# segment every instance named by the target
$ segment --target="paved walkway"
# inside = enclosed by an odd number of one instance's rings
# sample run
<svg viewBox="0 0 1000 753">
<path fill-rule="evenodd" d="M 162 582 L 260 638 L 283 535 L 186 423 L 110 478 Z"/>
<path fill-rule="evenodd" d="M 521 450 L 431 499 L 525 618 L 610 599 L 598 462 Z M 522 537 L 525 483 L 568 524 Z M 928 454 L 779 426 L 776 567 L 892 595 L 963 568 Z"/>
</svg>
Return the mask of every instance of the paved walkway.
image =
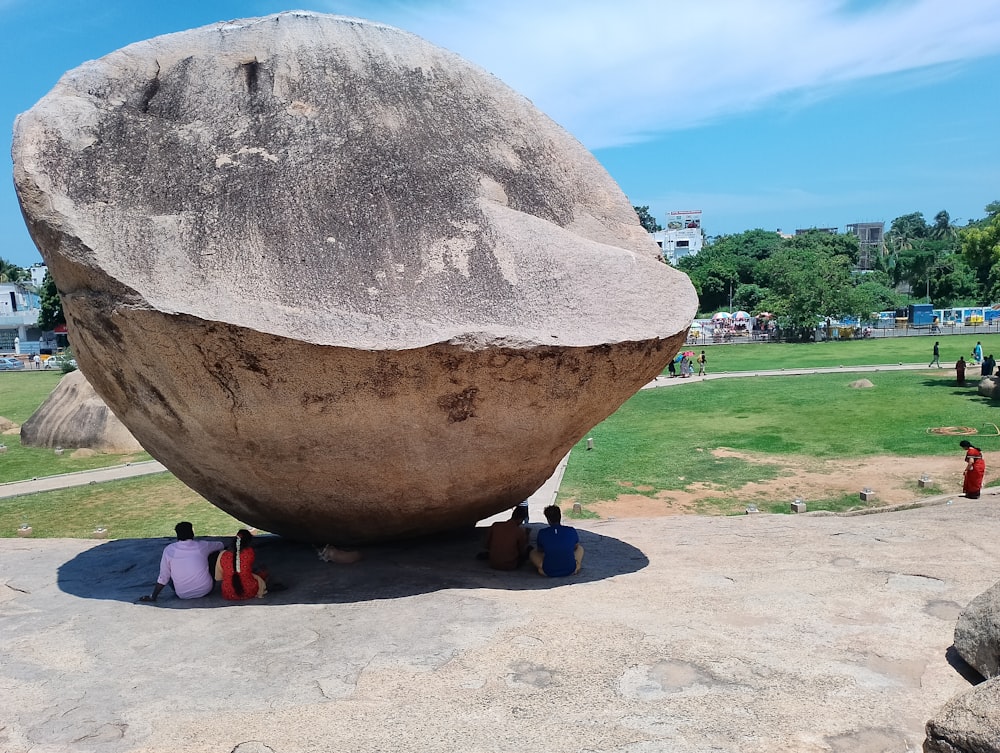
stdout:
<svg viewBox="0 0 1000 753">
<path fill-rule="evenodd" d="M 37 478 L 0 484 L 0 499 L 35 493 L 122 479 L 163 472 L 167 470 L 162 464 L 156 461 L 145 461 L 97 469 Z"/>
</svg>

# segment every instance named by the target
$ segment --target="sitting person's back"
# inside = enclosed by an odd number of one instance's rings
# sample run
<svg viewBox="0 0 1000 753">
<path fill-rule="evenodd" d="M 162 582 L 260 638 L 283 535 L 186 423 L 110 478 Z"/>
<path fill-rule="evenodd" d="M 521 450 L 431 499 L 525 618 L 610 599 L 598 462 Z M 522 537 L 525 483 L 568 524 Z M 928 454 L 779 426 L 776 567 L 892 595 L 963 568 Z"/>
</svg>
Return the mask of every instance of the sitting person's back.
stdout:
<svg viewBox="0 0 1000 753">
<path fill-rule="evenodd" d="M 526 561 L 528 554 L 528 531 L 523 525 L 527 512 L 526 507 L 518 506 L 513 509 L 510 520 L 493 523 L 487 535 L 486 545 L 488 552 L 489 563 L 492 568 L 500 570 L 513 570 L 519 567 Z"/>
<path fill-rule="evenodd" d="M 530 558 L 540 574 L 552 577 L 560 577 L 578 573 L 581 566 L 584 551 L 579 542 L 578 534 L 575 528 L 561 524 L 561 511 L 559 507 L 552 505 L 545 508 L 544 513 L 550 526 L 539 531 L 536 540 L 536 547 L 530 554 Z"/>
<path fill-rule="evenodd" d="M 227 549 L 220 554 L 216 567 L 216 579 L 221 581 L 221 589 L 223 597 L 228 600 L 243 600 L 264 596 L 267 592 L 266 582 L 262 574 L 254 571 L 255 557 L 252 533 L 242 528 L 236 535 L 234 549 Z"/>
</svg>

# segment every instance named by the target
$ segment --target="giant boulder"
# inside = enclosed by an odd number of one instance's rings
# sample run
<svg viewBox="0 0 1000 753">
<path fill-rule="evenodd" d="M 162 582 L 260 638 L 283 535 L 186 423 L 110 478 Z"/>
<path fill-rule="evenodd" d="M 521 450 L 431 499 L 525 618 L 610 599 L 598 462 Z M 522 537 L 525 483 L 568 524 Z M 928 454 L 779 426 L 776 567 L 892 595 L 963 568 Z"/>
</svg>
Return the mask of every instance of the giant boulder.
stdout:
<svg viewBox="0 0 1000 753">
<path fill-rule="evenodd" d="M 662 264 L 628 201 L 590 153 L 525 99 L 482 70 L 406 32 L 361 20 L 297 12 L 216 25 L 138 43 L 71 71 L 14 126 L 15 185 L 28 226 L 58 286 L 78 362 L 89 381 L 146 449 L 192 488 L 235 517 L 260 528 L 316 541 L 355 543 L 424 533 L 464 524 L 511 506 L 537 489 L 572 445 L 664 367 L 683 341 L 698 301 L 688 278 Z"/>
</svg>

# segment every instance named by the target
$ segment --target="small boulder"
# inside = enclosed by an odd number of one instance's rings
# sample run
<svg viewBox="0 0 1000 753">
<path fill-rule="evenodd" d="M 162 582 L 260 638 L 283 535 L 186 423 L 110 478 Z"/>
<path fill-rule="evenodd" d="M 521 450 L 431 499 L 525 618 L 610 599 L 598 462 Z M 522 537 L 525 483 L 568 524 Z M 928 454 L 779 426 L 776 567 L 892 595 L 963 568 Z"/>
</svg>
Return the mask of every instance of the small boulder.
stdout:
<svg viewBox="0 0 1000 753">
<path fill-rule="evenodd" d="M 1000 680 L 995 679 L 977 685 L 954 697 L 926 725 L 926 737 L 923 747 L 923 753 L 1000 753 L 1000 714 L 996 713 L 1000 705 Z"/>
<path fill-rule="evenodd" d="M 1000 583 L 999 582 L 977 597 L 961 612 L 955 628 L 954 641 L 955 649 L 964 660 L 984 677 L 989 678 L 1000 675 Z"/>
<path fill-rule="evenodd" d="M 981 379 L 978 385 L 977 391 L 979 395 L 992 399 L 1000 397 L 997 393 L 997 377 L 989 376 Z"/>
<path fill-rule="evenodd" d="M 20 429 L 22 446 L 53 448 L 75 448 L 112 453 L 124 453 L 141 452 L 143 448 L 94 390 L 81 371 L 73 371 L 63 377 L 56 388 Z"/>
<path fill-rule="evenodd" d="M 860 379 L 850 383 L 849 386 L 853 389 L 866 389 L 873 388 L 874 384 L 870 380 L 866 379 Z"/>
</svg>

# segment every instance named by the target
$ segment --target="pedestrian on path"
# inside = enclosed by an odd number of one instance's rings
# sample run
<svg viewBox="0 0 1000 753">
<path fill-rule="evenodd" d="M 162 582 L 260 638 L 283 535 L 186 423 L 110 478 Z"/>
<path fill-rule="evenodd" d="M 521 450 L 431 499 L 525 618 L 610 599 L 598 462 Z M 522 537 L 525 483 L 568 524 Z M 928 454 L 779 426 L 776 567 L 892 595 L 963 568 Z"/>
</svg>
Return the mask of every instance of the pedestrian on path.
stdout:
<svg viewBox="0 0 1000 753">
<path fill-rule="evenodd" d="M 698 376 L 705 376 L 706 374 L 705 366 L 707 359 L 706 355 L 703 349 L 697 359 L 699 366 Z"/>
<path fill-rule="evenodd" d="M 928 367 L 930 367 L 936 364 L 939 369 L 942 368 L 940 361 L 939 342 L 935 341 L 933 348 L 933 355 L 932 360 Z"/>
<path fill-rule="evenodd" d="M 985 461 L 981 450 L 973 445 L 967 440 L 962 440 L 959 445 L 966 450 L 966 467 L 963 473 L 963 492 L 968 499 L 976 499 L 980 498 L 985 470 Z"/>
</svg>

